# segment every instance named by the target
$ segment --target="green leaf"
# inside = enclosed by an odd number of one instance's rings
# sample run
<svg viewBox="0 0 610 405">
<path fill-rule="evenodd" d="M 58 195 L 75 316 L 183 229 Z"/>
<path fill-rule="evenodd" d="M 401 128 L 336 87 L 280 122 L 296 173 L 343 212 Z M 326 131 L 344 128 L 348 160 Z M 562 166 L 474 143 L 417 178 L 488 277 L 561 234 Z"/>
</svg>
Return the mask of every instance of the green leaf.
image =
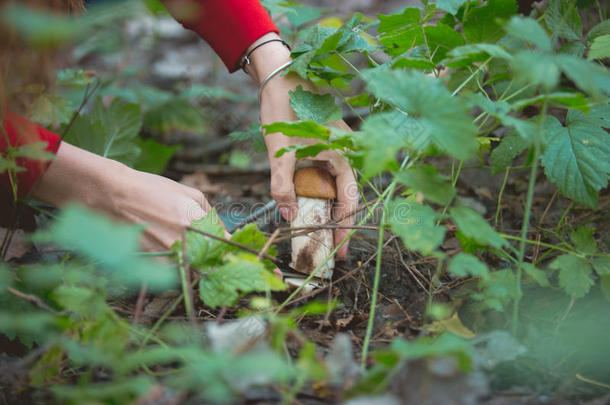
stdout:
<svg viewBox="0 0 610 405">
<path fill-rule="evenodd" d="M 587 56 L 587 60 L 602 59 L 610 57 L 610 34 L 606 34 L 595 38 L 589 48 L 589 52 Z"/>
<path fill-rule="evenodd" d="M 457 14 L 458 10 L 466 1 L 467 0 L 436 0 L 435 4 L 436 4 L 437 8 L 440 9 L 444 10 L 454 15 Z"/>
<path fill-rule="evenodd" d="M 463 253 L 459 253 L 451 259 L 448 269 L 450 273 L 457 277 L 466 277 L 470 275 L 486 280 L 489 279 L 489 272 L 486 264 L 482 262 L 474 255 Z"/>
<path fill-rule="evenodd" d="M 141 152 L 135 141 L 141 127 L 141 119 L 139 106 L 135 104 L 124 104 L 119 100 L 114 101 L 105 109 L 102 102 L 99 98 L 88 116 L 80 115 L 75 121 L 66 135 L 65 140 L 77 146 L 104 157 L 120 161 L 131 166 Z"/>
<path fill-rule="evenodd" d="M 526 83 L 537 85 L 541 85 L 550 90 L 557 85 L 561 73 L 560 68 L 557 64 L 557 56 L 528 50 L 525 51 L 520 51 L 515 54 L 511 64 L 512 69 L 517 79 Z"/>
<path fill-rule="evenodd" d="M 561 54 L 556 56 L 557 64 L 568 78 L 574 82 L 580 89 L 594 96 L 599 98 L 601 94 L 610 94 L 610 74 L 607 69 L 593 62 L 588 61 L 572 55 Z"/>
<path fill-rule="evenodd" d="M 450 333 L 444 333 L 437 337 L 425 337 L 412 341 L 407 341 L 403 339 L 395 339 L 391 344 L 392 351 L 396 352 L 402 357 L 408 359 L 417 359 L 433 357 L 443 357 L 450 356 L 455 357 L 458 361 L 458 366 L 461 370 L 466 372 L 470 370 L 474 356 L 471 343 L 467 340 Z"/>
<path fill-rule="evenodd" d="M 47 151 L 46 149 L 48 145 L 46 142 L 35 142 L 31 143 L 17 147 L 12 153 L 12 157 L 17 158 L 28 158 L 33 160 L 42 161 L 46 161 L 53 160 L 56 156 L 52 153 Z"/>
<path fill-rule="evenodd" d="M 482 43 L 477 43 L 456 47 L 447 53 L 447 59 L 443 63 L 452 68 L 464 66 L 483 61 L 491 57 L 510 61 L 513 57 L 499 45 Z"/>
<path fill-rule="evenodd" d="M 507 245 L 507 243 L 488 223 L 482 216 L 472 209 L 465 206 L 459 206 L 451 209 L 450 212 L 460 231 L 472 238 L 480 244 L 491 246 L 499 249 Z"/>
<path fill-rule="evenodd" d="M 467 104 L 462 99 L 452 96 L 439 79 L 428 77 L 419 71 L 412 71 L 373 69 L 362 73 L 362 77 L 366 82 L 368 87 L 378 98 L 391 104 L 409 114 L 416 121 L 409 123 L 411 128 L 422 132 L 413 136 L 423 140 L 425 144 L 431 143 L 447 154 L 459 159 L 465 159 L 472 155 L 477 149 L 478 145 L 475 138 L 477 132 L 471 118 Z"/>
<path fill-rule="evenodd" d="M 271 124 L 262 126 L 266 133 L 267 134 L 280 132 L 287 136 L 328 140 L 330 135 L 330 130 L 322 125 L 316 123 L 312 121 L 301 121 L 297 122 L 278 122 Z"/>
<path fill-rule="evenodd" d="M 268 239 L 256 226 L 256 224 L 251 223 L 237 230 L 232 234 L 231 239 L 233 241 L 249 247 L 258 251 L 262 250 Z M 277 252 L 275 246 L 270 246 L 267 250 L 267 255 L 276 256 Z M 232 246 L 228 246 L 226 251 L 241 251 L 240 248 Z"/>
<path fill-rule="evenodd" d="M 319 124 L 340 120 L 342 117 L 342 111 L 335 103 L 334 99 L 330 94 L 320 95 L 304 90 L 300 84 L 295 91 L 289 91 L 290 97 L 290 105 L 299 119 L 306 121 L 313 121 Z"/>
<path fill-rule="evenodd" d="M 192 105 L 186 100 L 178 98 L 174 98 L 167 102 L 152 108 L 145 113 L 143 120 L 144 126 L 160 133 L 169 133 L 179 131 L 184 131 L 196 133 L 203 133 L 205 126 L 201 113 Z"/>
<path fill-rule="evenodd" d="M 69 101 L 61 97 L 46 93 L 43 93 L 34 103 L 30 108 L 30 119 L 40 125 L 45 126 L 59 127 L 61 125 L 69 122 L 74 112 L 74 110 Z"/>
<path fill-rule="evenodd" d="M 135 143 L 137 145 L 141 152 L 139 156 L 133 165 L 134 169 L 160 175 L 164 170 L 168 162 L 177 150 L 181 149 L 180 145 L 172 146 L 168 146 L 157 142 L 151 138 L 146 139 L 136 138 Z"/>
<path fill-rule="evenodd" d="M 610 275 L 605 275 L 600 277 L 600 287 L 604 295 L 609 302 L 610 300 Z"/>
<path fill-rule="evenodd" d="M 441 216 L 431 208 L 414 202 L 403 199 L 398 199 L 391 202 L 387 208 L 389 215 L 389 223 L 394 233 L 401 237 L 406 247 L 409 249 L 418 251 L 425 255 L 432 254 L 436 249 L 444 240 L 445 231 L 444 227 L 436 225 L 436 221 Z"/>
<path fill-rule="evenodd" d="M 489 0 L 484 6 L 478 7 L 472 7 L 464 17 L 464 25 L 463 30 L 465 35 L 469 42 L 474 43 L 480 43 L 482 42 L 493 43 L 500 39 L 503 35 L 502 25 L 503 21 L 509 18 L 517 12 L 517 5 L 515 0 Z"/>
<path fill-rule="evenodd" d="M 524 262 L 526 263 L 522 263 L 522 268 L 526 274 L 532 278 L 536 283 L 542 287 L 549 287 L 550 285 L 546 273 L 542 270 L 538 269 L 531 263 Z"/>
<path fill-rule="evenodd" d="M 578 12 L 578 8 L 575 1 L 571 0 L 556 0 L 549 2 L 548 6 L 543 15 L 543 20 L 550 31 L 555 35 L 570 40 L 580 40 L 582 35 L 582 24 Z"/>
<path fill-rule="evenodd" d="M 591 42 L 592 41 L 596 38 L 603 35 L 607 35 L 610 34 L 610 20 L 608 19 L 604 19 L 606 20 L 602 21 L 592 28 L 590 30 L 588 33 L 586 38 L 587 42 Z"/>
<path fill-rule="evenodd" d="M 353 133 L 353 140 L 355 145 L 363 150 L 363 172 L 365 180 L 386 170 L 395 170 L 399 168 L 396 159 L 396 154 L 403 148 L 408 147 L 417 151 L 426 150 L 429 146 L 429 139 L 421 136 L 422 132 L 420 124 L 410 116 L 397 112 L 390 112 L 370 115 L 363 124 L 362 132 Z"/>
<path fill-rule="evenodd" d="M 252 143 L 252 147 L 255 153 L 263 153 L 267 151 L 266 146 L 260 124 L 256 123 L 252 123 L 246 131 L 235 131 L 229 134 L 230 138 L 235 141 L 245 141 L 250 139 Z"/>
<path fill-rule="evenodd" d="M 541 104 L 546 99 L 548 100 L 550 105 L 557 106 L 561 108 L 569 107 L 578 109 L 586 113 L 589 109 L 588 100 L 582 93 L 576 92 L 554 92 L 547 95 L 540 95 L 520 100 L 512 104 L 512 109 L 516 111 L 531 105 Z"/>
<path fill-rule="evenodd" d="M 592 271 L 591 266 L 587 260 L 570 254 L 565 254 L 556 258 L 548 267 L 552 269 L 559 270 L 559 285 L 565 290 L 567 294 L 576 299 L 584 297 L 587 294 L 594 282 L 591 276 Z"/>
<path fill-rule="evenodd" d="M 249 254 L 239 254 L 234 256 L 232 255 L 228 258 L 228 262 L 219 267 L 215 270 L 208 273 L 203 277 L 200 283 L 200 295 L 205 304 L 213 308 L 225 306 L 231 306 L 236 303 L 240 293 L 247 293 L 257 291 L 265 291 L 269 289 L 268 284 L 263 276 L 265 270 L 263 264 L 256 259 L 256 256 Z"/>
<path fill-rule="evenodd" d="M 480 279 L 479 286 L 481 293 L 476 293 L 471 296 L 475 299 L 481 300 L 488 306 L 496 310 L 501 311 L 514 299 L 521 295 L 520 287 L 513 272 L 509 269 L 505 269 L 490 273 L 490 278 L 487 280 Z"/>
<path fill-rule="evenodd" d="M 588 206 L 595 207 L 597 203 L 597 192 L 607 185 L 610 172 L 610 162 L 607 158 L 610 154 L 610 136 L 600 125 L 600 120 L 594 117 L 600 112 L 606 110 L 603 106 L 592 108 L 588 115 L 576 110 L 569 110 L 566 120 L 566 127 L 562 127 L 549 134 L 548 145 L 541 159 L 547 177 L 556 184 L 563 194 Z"/>
<path fill-rule="evenodd" d="M 494 175 L 504 170 L 511 165 L 512 161 L 523 152 L 523 150 L 527 147 L 527 143 L 520 137 L 515 135 L 511 135 L 503 138 L 498 146 L 492 151 L 491 156 L 492 161 L 491 172 Z"/>
<path fill-rule="evenodd" d="M 189 265 L 197 269 L 205 270 L 204 264 L 213 265 L 219 260 L 221 255 L 226 251 L 227 245 L 222 242 L 193 231 L 186 232 L 186 254 Z M 192 222 L 190 227 L 215 236 L 224 238 L 224 228 L 214 208 L 208 214 L 201 218 Z"/>
<path fill-rule="evenodd" d="M 523 17 L 513 16 L 505 27 L 505 30 L 512 36 L 534 44 L 539 49 L 544 52 L 552 52 L 552 45 L 550 39 L 542 26 L 540 26 L 536 20 L 528 17 Z"/>
<path fill-rule="evenodd" d="M 80 253 L 101 267 L 109 277 L 116 282 L 128 287 L 140 287 L 144 282 L 153 289 L 165 289 L 173 286 L 176 279 L 176 273 L 170 266 L 138 256 L 141 227 L 118 224 L 96 213 L 74 205 L 64 208 L 50 228 L 48 232 L 38 233 L 34 239 L 47 242 L 51 241 L 64 248 Z"/>
<path fill-rule="evenodd" d="M 593 259 L 593 266 L 595 270 L 599 276 L 610 276 L 610 257 L 596 257 L 594 258 Z"/>
<path fill-rule="evenodd" d="M 455 195 L 455 190 L 453 186 L 437 174 L 436 170 L 433 166 L 425 165 L 420 165 L 408 169 L 397 175 L 396 179 L 400 182 L 414 189 L 423 193 L 425 198 L 438 204 L 445 205 L 451 202 Z"/>
<path fill-rule="evenodd" d="M 570 237 L 571 241 L 573 242 L 576 249 L 585 254 L 591 254 L 597 251 L 596 241 L 593 237 L 596 228 L 584 226 L 580 226 L 576 231 L 571 232 Z"/>
</svg>

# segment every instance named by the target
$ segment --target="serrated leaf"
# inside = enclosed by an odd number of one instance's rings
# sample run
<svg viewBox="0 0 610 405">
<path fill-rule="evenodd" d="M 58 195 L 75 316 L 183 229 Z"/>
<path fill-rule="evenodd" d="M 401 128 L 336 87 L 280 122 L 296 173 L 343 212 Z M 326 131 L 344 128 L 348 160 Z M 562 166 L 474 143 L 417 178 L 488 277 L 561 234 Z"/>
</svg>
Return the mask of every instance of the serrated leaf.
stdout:
<svg viewBox="0 0 610 405">
<path fill-rule="evenodd" d="M 595 38 L 589 48 L 589 52 L 587 56 L 587 60 L 602 59 L 610 57 L 610 33 L 605 35 L 599 36 Z"/>
<path fill-rule="evenodd" d="M 231 239 L 233 241 L 249 247 L 260 252 L 269 239 L 257 228 L 256 224 L 251 223 L 237 230 L 232 234 Z M 267 255 L 276 256 L 277 252 L 275 246 L 270 246 L 267 250 Z M 239 248 L 232 246 L 228 246 L 226 250 L 236 251 L 240 251 Z"/>
<path fill-rule="evenodd" d="M 557 185 L 564 195 L 591 207 L 595 207 L 597 203 L 597 192 L 607 185 L 610 172 L 610 162 L 607 158 L 610 154 L 610 136 L 600 125 L 600 120 L 594 117 L 600 107 L 594 107 L 588 115 L 576 110 L 569 110 L 566 120 L 566 127 L 559 128 L 549 135 L 548 144 L 541 161 L 548 178 Z"/>
<path fill-rule="evenodd" d="M 186 234 L 186 252 L 189 265 L 194 268 L 203 269 L 205 264 L 210 265 L 215 264 L 219 259 L 223 252 L 227 249 L 227 245 L 217 240 L 208 237 L 202 234 L 189 230 Z M 215 236 L 224 238 L 224 228 L 214 208 L 208 214 L 203 217 L 192 222 L 191 227 Z"/>
<path fill-rule="evenodd" d="M 457 14 L 458 10 L 466 1 L 467 0 L 436 0 L 435 3 L 438 9 L 444 10 L 454 15 Z"/>
<path fill-rule="evenodd" d="M 408 169 L 396 176 L 397 181 L 423 193 L 425 198 L 438 204 L 444 205 L 449 204 L 455 195 L 455 190 L 453 186 L 438 175 L 434 167 L 427 165 L 419 165 Z"/>
<path fill-rule="evenodd" d="M 465 35 L 469 42 L 474 43 L 483 43 L 481 42 L 493 43 L 500 39 L 503 35 L 502 24 L 502 20 L 508 19 L 517 12 L 517 5 L 515 0 L 489 0 L 486 4 L 480 7 L 472 7 L 464 17 L 464 25 L 463 30 Z"/>
<path fill-rule="evenodd" d="M 550 2 L 542 17 L 548 29 L 555 35 L 570 40 L 580 40 L 582 33 L 582 24 L 578 12 L 578 8 L 575 1 L 571 0 L 555 0 Z"/>
<path fill-rule="evenodd" d="M 451 259 L 448 268 L 450 273 L 457 277 L 467 277 L 471 275 L 485 280 L 489 279 L 489 272 L 486 264 L 480 261 L 476 256 L 465 253 L 459 253 Z"/>
<path fill-rule="evenodd" d="M 48 93 L 45 93 L 38 97 L 30 108 L 30 119 L 40 125 L 45 126 L 59 127 L 62 124 L 68 123 L 74 113 L 74 109 L 71 105 L 68 100 Z"/>
<path fill-rule="evenodd" d="M 146 139 L 136 138 L 135 143 L 141 151 L 139 156 L 133 165 L 134 169 L 160 175 L 164 170 L 167 164 L 176 151 L 182 147 L 180 146 L 168 146 L 157 142 L 151 138 Z"/>
<path fill-rule="evenodd" d="M 299 119 L 306 121 L 313 121 L 319 124 L 324 124 L 329 122 L 336 121 L 342 118 L 342 111 L 335 103 L 334 99 L 330 94 L 320 95 L 304 90 L 300 84 L 295 91 L 289 91 L 290 97 L 290 105 Z"/>
<path fill-rule="evenodd" d="M 559 285 L 565 290 L 567 294 L 576 299 L 584 297 L 589 292 L 590 288 L 595 282 L 591 277 L 592 271 L 591 267 L 588 261 L 575 255 L 567 254 L 563 254 L 555 259 L 548 267 L 552 269 L 559 270 Z"/>
<path fill-rule="evenodd" d="M 465 206 L 458 206 L 451 209 L 450 212 L 460 231 L 472 238 L 479 243 L 500 249 L 508 244 L 489 224 L 481 215 L 472 209 Z"/>
<path fill-rule="evenodd" d="M 544 52 L 551 52 L 552 48 L 551 41 L 543 27 L 539 25 L 537 21 L 528 17 L 523 17 L 513 16 L 505 27 L 505 31 L 512 36 L 534 44 L 538 49 Z"/>
<path fill-rule="evenodd" d="M 498 146 L 492 151 L 491 156 L 492 161 L 491 172 L 494 175 L 504 170 L 511 165 L 512 161 L 523 152 L 527 145 L 521 137 L 513 135 L 511 136 L 507 136 L 503 138 Z"/>
<path fill-rule="evenodd" d="M 394 233 L 401 237 L 406 247 L 409 249 L 418 251 L 425 255 L 432 254 L 443 241 L 446 229 L 435 224 L 440 215 L 431 208 L 420 204 L 402 199 L 398 199 L 391 202 L 388 208 L 389 222 Z"/>
<path fill-rule="evenodd" d="M 330 130 L 322 125 L 316 123 L 312 121 L 302 121 L 296 122 L 278 122 L 267 125 L 263 125 L 266 134 L 277 133 L 282 133 L 287 136 L 328 140 L 330 135 Z"/>
<path fill-rule="evenodd" d="M 542 287 L 549 287 L 550 285 L 546 273 L 542 270 L 538 269 L 531 263 L 524 262 L 526 263 L 522 263 L 522 268 L 526 274 L 532 278 L 536 283 Z"/>
<path fill-rule="evenodd" d="M 585 226 L 581 226 L 575 231 L 571 232 L 570 237 L 571 241 L 574 243 L 574 247 L 581 252 L 587 254 L 591 254 L 596 252 L 597 248 L 595 240 L 593 237 L 594 231 L 595 233 L 595 228 Z"/>
<path fill-rule="evenodd" d="M 205 304 L 213 308 L 227 306 L 231 306 L 236 303 L 240 293 L 247 293 L 257 291 L 265 291 L 270 288 L 263 275 L 265 271 L 263 264 L 255 258 L 256 256 L 249 254 L 239 254 L 234 256 L 230 256 L 227 263 L 208 273 L 203 277 L 200 283 L 200 295 Z"/>
<path fill-rule="evenodd" d="M 593 266 L 595 270 L 599 276 L 610 276 L 610 257 L 596 257 L 592 259 L 593 265 Z"/>
<path fill-rule="evenodd" d="M 475 137 L 477 132 L 470 116 L 467 104 L 459 98 L 451 96 L 440 80 L 428 77 L 423 73 L 416 71 L 411 71 L 374 69 L 361 73 L 368 87 L 378 98 L 395 106 L 410 115 L 414 122 L 410 124 L 411 128 L 421 130 L 421 134 L 416 134 L 417 139 L 424 140 L 424 144 L 431 143 L 444 152 L 459 159 L 464 159 L 472 155 L 478 147 Z"/>
</svg>

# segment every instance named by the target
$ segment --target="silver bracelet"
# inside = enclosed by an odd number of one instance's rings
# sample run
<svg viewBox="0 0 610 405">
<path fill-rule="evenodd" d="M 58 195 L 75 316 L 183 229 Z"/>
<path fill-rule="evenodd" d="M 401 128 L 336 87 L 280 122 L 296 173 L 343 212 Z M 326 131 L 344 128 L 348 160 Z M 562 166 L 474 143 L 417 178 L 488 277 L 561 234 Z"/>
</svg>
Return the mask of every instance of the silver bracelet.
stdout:
<svg viewBox="0 0 610 405">
<path fill-rule="evenodd" d="M 279 73 L 294 63 L 294 60 L 291 60 L 287 62 L 278 67 L 267 75 L 260 84 L 259 86 L 258 97 L 259 104 L 260 106 L 262 92 L 264 87 L 267 83 L 270 80 Z"/>
</svg>

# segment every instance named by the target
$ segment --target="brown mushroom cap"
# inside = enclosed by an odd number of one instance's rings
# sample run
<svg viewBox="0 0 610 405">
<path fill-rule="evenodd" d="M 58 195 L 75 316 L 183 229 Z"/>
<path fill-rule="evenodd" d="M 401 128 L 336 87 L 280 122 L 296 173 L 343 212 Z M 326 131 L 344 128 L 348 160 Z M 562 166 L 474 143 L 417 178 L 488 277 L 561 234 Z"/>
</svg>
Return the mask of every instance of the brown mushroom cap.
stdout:
<svg viewBox="0 0 610 405">
<path fill-rule="evenodd" d="M 313 166 L 300 168 L 295 172 L 293 182 L 294 180 L 295 191 L 296 195 L 301 197 L 325 199 L 332 199 L 336 198 L 336 185 L 334 177 L 324 168 Z"/>
</svg>

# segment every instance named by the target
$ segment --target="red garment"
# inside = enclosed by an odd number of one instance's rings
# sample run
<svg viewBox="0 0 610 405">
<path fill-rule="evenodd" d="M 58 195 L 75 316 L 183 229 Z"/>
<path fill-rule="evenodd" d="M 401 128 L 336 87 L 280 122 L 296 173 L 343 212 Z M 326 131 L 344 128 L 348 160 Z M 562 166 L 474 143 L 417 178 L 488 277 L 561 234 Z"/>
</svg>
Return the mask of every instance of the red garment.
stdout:
<svg viewBox="0 0 610 405">
<path fill-rule="evenodd" d="M 11 146 L 15 147 L 30 144 L 37 142 L 46 142 L 45 150 L 56 154 L 61 142 L 59 136 L 14 114 L 10 113 L 5 116 L 3 124 Z M 28 158 L 21 157 L 16 159 L 17 165 L 25 170 L 16 172 L 17 188 L 19 196 L 27 195 L 39 177 L 46 169 L 51 161 L 40 161 Z M 9 190 L 11 190 L 10 180 L 7 171 L 0 174 L 0 186 Z M 0 135 L 0 152 L 6 151 L 8 146 L 5 137 Z"/>
<path fill-rule="evenodd" d="M 183 26 L 196 32 L 210 45 L 223 61 L 230 72 L 236 71 L 239 67 L 239 60 L 250 44 L 265 34 L 271 32 L 279 33 L 278 29 L 258 0 L 162 0 L 170 12 Z"/>
<path fill-rule="evenodd" d="M 239 67 L 239 62 L 241 57 L 252 43 L 265 34 L 271 32 L 280 33 L 258 0 L 162 0 L 170 12 L 183 26 L 196 32 L 210 45 L 223 61 L 229 71 L 234 73 Z M 8 114 L 3 123 L 11 146 L 18 146 L 41 141 L 47 142 L 46 150 L 56 154 L 60 144 L 60 137 L 13 114 Z M 18 191 L 20 196 L 27 194 L 48 166 L 48 162 L 41 162 L 31 159 L 19 158 L 18 165 L 27 169 L 17 174 Z M 10 191 L 10 183 L 7 172 L 0 172 L 0 187 L 5 186 Z M 7 149 L 7 143 L 4 136 L 0 136 L 0 154 Z"/>
</svg>

